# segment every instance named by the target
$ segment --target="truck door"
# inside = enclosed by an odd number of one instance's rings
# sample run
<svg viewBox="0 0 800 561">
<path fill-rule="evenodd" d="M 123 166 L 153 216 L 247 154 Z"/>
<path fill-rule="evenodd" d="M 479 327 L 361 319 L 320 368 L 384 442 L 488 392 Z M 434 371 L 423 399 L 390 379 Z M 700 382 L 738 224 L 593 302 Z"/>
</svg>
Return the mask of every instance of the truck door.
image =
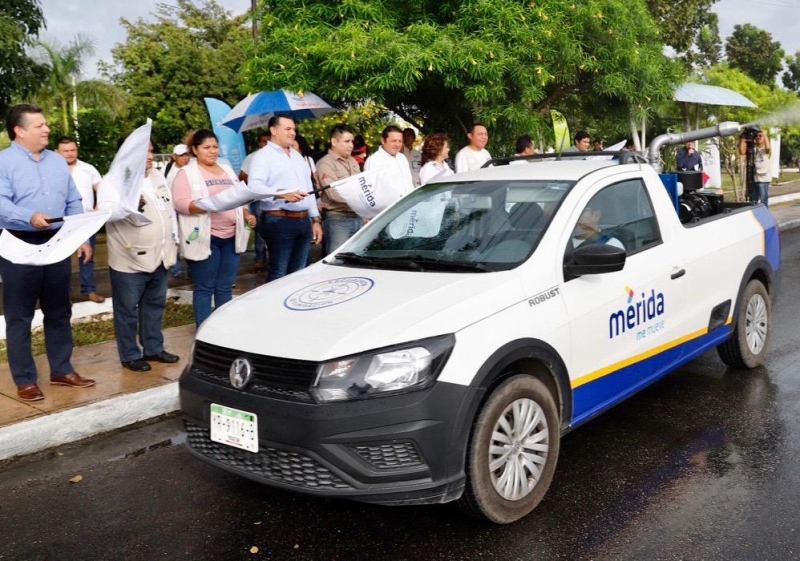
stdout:
<svg viewBox="0 0 800 561">
<path fill-rule="evenodd" d="M 674 274 L 668 243 L 664 244 L 653 204 L 641 178 L 601 182 L 587 192 L 575 209 L 561 242 L 565 261 L 570 259 L 571 252 L 582 244 L 605 243 L 626 249 L 626 262 L 622 271 L 570 278 L 562 270 L 561 291 L 570 321 L 571 345 L 570 373 L 574 400 L 574 423 L 587 419 L 641 388 L 679 358 L 680 346 L 670 350 L 669 345 L 676 337 L 675 330 L 682 323 L 680 307 L 675 304 L 684 298 L 677 293 L 682 288 L 671 278 Z"/>
</svg>

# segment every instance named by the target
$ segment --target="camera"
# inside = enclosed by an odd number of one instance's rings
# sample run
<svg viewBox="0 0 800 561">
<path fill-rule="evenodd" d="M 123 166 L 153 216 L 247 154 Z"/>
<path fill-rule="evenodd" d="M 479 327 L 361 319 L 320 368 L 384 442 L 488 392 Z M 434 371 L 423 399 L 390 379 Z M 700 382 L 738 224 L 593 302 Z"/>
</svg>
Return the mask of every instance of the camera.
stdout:
<svg viewBox="0 0 800 561">
<path fill-rule="evenodd" d="M 739 138 L 741 138 L 748 142 L 753 142 L 756 136 L 760 131 L 759 127 L 752 126 L 748 126 L 743 128 Z"/>
</svg>

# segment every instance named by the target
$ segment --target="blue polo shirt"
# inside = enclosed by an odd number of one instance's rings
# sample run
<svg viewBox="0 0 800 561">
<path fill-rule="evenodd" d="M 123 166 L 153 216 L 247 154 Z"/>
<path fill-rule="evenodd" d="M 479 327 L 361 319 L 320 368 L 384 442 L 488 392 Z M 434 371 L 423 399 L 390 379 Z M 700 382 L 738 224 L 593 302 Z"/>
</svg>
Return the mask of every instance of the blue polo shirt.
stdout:
<svg viewBox="0 0 800 561">
<path fill-rule="evenodd" d="M 256 152 L 251 162 L 248 178 L 248 185 L 253 192 L 263 195 L 273 196 L 278 191 L 301 191 L 312 193 L 313 187 L 310 168 L 301 154 L 292 148 L 288 154 L 278 145 L 270 141 L 266 146 Z M 320 216 L 314 195 L 310 194 L 300 201 L 293 203 L 289 203 L 282 199 L 262 198 L 259 208 L 263 211 L 279 210 L 294 211 L 308 211 L 310 217 Z"/>
<path fill-rule="evenodd" d="M 52 218 L 83 213 L 81 198 L 64 158 L 55 152 L 46 149 L 41 152 L 39 160 L 34 159 L 33 154 L 15 141 L 7 149 L 0 151 L 0 229 L 31 231 L 37 231 L 30 223 L 31 216 L 36 212 L 42 212 Z M 61 224 L 56 222 L 50 229 L 60 228 Z"/>
</svg>

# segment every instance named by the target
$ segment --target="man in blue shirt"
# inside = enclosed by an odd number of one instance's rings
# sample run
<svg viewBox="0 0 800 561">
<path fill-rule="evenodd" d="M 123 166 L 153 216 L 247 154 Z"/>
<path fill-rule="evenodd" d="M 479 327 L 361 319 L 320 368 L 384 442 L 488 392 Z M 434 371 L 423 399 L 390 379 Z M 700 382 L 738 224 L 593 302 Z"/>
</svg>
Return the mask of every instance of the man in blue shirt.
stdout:
<svg viewBox="0 0 800 561">
<path fill-rule="evenodd" d="M 685 146 L 679 149 L 676 154 L 676 166 L 678 171 L 698 171 L 702 170 L 702 155 L 695 150 L 693 141 L 685 142 Z"/>
<path fill-rule="evenodd" d="M 10 108 L 6 118 L 7 131 L 12 143 L 10 147 L 0 152 L 0 227 L 29 244 L 45 244 L 61 226 L 49 219 L 83 213 L 81 198 L 63 157 L 47 149 L 49 131 L 41 108 L 26 103 Z M 54 264 L 39 266 L 17 265 L 0 256 L 0 275 L 3 281 L 3 303 L 6 322 L 8 359 L 11 372 L 18 389 L 19 400 L 37 401 L 45 398 L 37 383 L 37 369 L 32 355 L 30 329 L 38 299 L 42 311 L 47 355 L 51 373 L 51 385 L 81 388 L 94 385 L 94 381 L 82 377 L 75 372 L 70 362 L 72 349 L 70 286 L 71 270 L 70 257 Z M 92 250 L 88 242 L 81 246 L 78 252 L 87 261 L 91 259 Z"/>
<path fill-rule="evenodd" d="M 310 169 L 302 155 L 290 147 L 296 135 L 295 121 L 290 117 L 279 115 L 271 118 L 269 122 L 271 137 L 267 145 L 256 153 L 250 166 L 249 185 L 254 191 L 270 197 L 261 200 L 260 209 L 262 217 L 259 223 L 259 232 L 266 242 L 269 258 L 267 283 L 306 267 L 311 243 L 320 244 L 323 236 L 320 215 L 314 195 Z"/>
</svg>

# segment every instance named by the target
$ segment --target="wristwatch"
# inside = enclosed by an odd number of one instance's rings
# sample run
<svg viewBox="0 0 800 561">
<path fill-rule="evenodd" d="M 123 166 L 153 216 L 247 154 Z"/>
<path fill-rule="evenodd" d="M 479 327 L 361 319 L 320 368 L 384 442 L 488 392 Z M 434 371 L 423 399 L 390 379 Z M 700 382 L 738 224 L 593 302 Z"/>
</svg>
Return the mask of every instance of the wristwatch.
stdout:
<svg viewBox="0 0 800 561">
<path fill-rule="evenodd" d="M 321 224 L 321 218 L 319 217 L 312 217 L 311 219 L 312 223 L 317 224 Z"/>
</svg>

